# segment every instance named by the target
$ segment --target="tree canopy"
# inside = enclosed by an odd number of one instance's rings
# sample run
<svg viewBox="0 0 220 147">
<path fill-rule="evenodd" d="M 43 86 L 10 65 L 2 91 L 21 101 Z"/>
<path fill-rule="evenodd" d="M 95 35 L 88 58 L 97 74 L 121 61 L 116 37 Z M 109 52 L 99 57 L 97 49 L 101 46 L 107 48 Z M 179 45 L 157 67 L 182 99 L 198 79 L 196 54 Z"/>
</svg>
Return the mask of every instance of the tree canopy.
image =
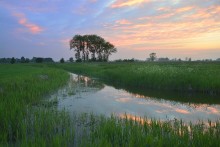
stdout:
<svg viewBox="0 0 220 147">
<path fill-rule="evenodd" d="M 156 53 L 151 53 L 149 54 L 150 58 L 150 61 L 155 61 L 157 57 L 156 58 Z"/>
<path fill-rule="evenodd" d="M 76 61 L 108 61 L 109 56 L 113 53 L 117 52 L 117 50 L 114 45 L 109 42 L 105 41 L 105 39 L 97 35 L 75 35 L 70 41 L 70 49 L 74 49 L 75 53 L 76 51 L 75 55 Z"/>
</svg>

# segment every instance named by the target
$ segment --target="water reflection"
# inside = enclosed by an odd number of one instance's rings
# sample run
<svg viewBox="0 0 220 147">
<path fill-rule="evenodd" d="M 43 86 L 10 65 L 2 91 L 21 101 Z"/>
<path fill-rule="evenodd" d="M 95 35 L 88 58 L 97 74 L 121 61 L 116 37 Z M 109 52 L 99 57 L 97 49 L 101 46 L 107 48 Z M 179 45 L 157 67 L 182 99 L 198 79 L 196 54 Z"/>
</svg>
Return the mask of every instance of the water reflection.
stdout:
<svg viewBox="0 0 220 147">
<path fill-rule="evenodd" d="M 193 92 L 182 92 L 166 90 L 162 90 L 146 89 L 136 88 L 125 85 L 118 84 L 107 81 L 108 82 L 107 84 L 112 86 L 116 88 L 117 89 L 124 89 L 134 95 L 141 98 L 152 97 L 156 97 L 157 99 L 161 98 L 162 99 L 170 100 L 188 103 L 199 104 L 220 104 L 220 96 L 218 95 L 212 95 L 199 93 Z"/>
<path fill-rule="evenodd" d="M 220 119 L 220 104 L 202 104 L 190 102 L 181 102 L 164 99 L 160 97 L 159 99 L 148 96 L 145 96 L 141 94 L 133 94 L 121 89 L 115 89 L 114 87 L 108 86 L 99 81 L 83 76 L 71 74 L 71 78 L 69 84 L 65 87 L 59 90 L 58 92 L 51 95 L 51 98 L 58 97 L 58 109 L 62 110 L 64 108 L 70 112 L 79 113 L 88 113 L 103 114 L 110 117 L 112 113 L 118 116 L 122 117 L 122 114 L 127 114 L 127 116 L 132 117 L 132 116 L 154 118 L 154 119 L 167 120 L 182 119 L 186 122 L 192 121 L 191 122 L 195 123 L 199 121 L 207 121 L 209 120 L 214 121 Z"/>
<path fill-rule="evenodd" d="M 68 85 L 58 91 L 56 94 L 52 95 L 52 97 L 57 97 L 59 99 L 74 96 L 78 98 L 83 98 L 82 95 L 82 93 L 94 93 L 104 88 L 104 84 L 88 77 L 83 76 L 79 75 L 71 74 L 70 79 Z"/>
</svg>

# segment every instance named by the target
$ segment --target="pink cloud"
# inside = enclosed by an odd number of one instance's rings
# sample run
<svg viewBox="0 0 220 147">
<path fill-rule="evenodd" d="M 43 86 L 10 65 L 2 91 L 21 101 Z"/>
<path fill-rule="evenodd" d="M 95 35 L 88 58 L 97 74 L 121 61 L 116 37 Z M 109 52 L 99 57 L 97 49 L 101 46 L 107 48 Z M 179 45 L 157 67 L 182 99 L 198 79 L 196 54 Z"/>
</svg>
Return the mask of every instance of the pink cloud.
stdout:
<svg viewBox="0 0 220 147">
<path fill-rule="evenodd" d="M 125 19 L 120 19 L 122 20 L 117 20 L 116 23 L 122 25 L 126 25 L 131 24 L 131 22 Z"/>
<path fill-rule="evenodd" d="M 190 112 L 186 110 L 182 109 L 178 109 L 178 107 L 175 111 L 179 113 L 186 114 L 190 114 Z"/>
<path fill-rule="evenodd" d="M 132 6 L 145 2 L 148 2 L 150 0 L 116 0 L 116 2 L 111 5 L 111 8 L 118 8 Z"/>
<path fill-rule="evenodd" d="M 205 38 L 209 32 L 214 34 L 213 38 L 219 34 L 220 34 L 219 30 L 220 22 L 216 17 L 220 12 L 220 6 L 211 6 L 206 8 L 202 8 L 190 6 L 190 7 L 177 8 L 171 11 L 169 8 L 160 8 L 156 10 L 164 12 L 163 14 L 137 18 L 130 21 L 124 19 L 116 21 L 114 25 L 105 25 L 104 27 L 118 33 L 120 35 L 110 37 L 112 42 L 117 46 L 125 46 L 147 44 L 151 44 L 144 47 L 143 46 L 135 47 L 139 50 L 142 50 L 154 47 L 161 48 L 202 48 L 197 44 L 200 43 L 195 41 L 199 39 L 199 37 L 208 42 L 209 38 Z M 216 48 L 220 46 L 212 41 L 212 44 L 214 43 Z M 214 49 L 214 45 L 208 45 L 211 49 L 212 46 Z M 178 18 L 174 22 L 172 18 Z M 128 23 L 130 25 L 124 25 Z"/>
<path fill-rule="evenodd" d="M 170 8 L 162 7 L 161 7 L 156 10 L 158 11 L 170 11 Z"/>
<path fill-rule="evenodd" d="M 207 108 L 211 113 L 215 114 L 219 114 L 219 110 L 213 107 L 209 107 Z"/>
<path fill-rule="evenodd" d="M 193 9 L 195 7 L 189 6 L 185 7 L 183 7 L 175 10 L 175 13 L 180 13 L 189 11 Z"/>
<path fill-rule="evenodd" d="M 132 99 L 130 98 L 117 98 L 116 101 L 118 102 L 127 103 L 132 101 Z"/>
<path fill-rule="evenodd" d="M 206 19 L 214 18 L 214 17 L 219 15 L 220 13 L 220 6 L 210 6 L 212 7 L 205 8 L 201 9 L 203 8 L 197 8 L 195 13 L 194 14 L 185 16 L 188 20 L 203 19 L 203 20 Z"/>
<path fill-rule="evenodd" d="M 196 8 L 192 6 L 189 6 L 185 7 L 174 9 L 163 7 L 158 8 L 157 11 L 164 12 L 161 14 L 153 16 L 149 16 L 137 18 L 140 20 L 154 20 L 167 19 L 181 14 L 184 13 L 188 12 L 194 9 L 196 9 Z"/>
<path fill-rule="evenodd" d="M 43 28 L 39 26 L 28 21 L 24 14 L 22 13 L 14 13 L 13 15 L 18 18 L 18 23 L 25 27 L 29 32 L 33 34 L 37 34 L 43 31 Z"/>
</svg>

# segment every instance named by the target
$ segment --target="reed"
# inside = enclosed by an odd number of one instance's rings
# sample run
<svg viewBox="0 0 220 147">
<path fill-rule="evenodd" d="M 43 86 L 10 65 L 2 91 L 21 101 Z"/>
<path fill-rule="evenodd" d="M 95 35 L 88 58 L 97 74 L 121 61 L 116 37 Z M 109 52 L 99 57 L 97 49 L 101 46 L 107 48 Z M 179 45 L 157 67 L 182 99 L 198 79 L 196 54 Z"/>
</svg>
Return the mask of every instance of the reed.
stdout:
<svg viewBox="0 0 220 147">
<path fill-rule="evenodd" d="M 112 116 L 110 118 L 98 116 L 94 118 L 98 120 L 96 125 L 90 128 L 91 133 L 89 137 L 84 143 L 84 145 L 93 146 L 220 146 L 219 138 L 220 140 L 219 130 L 220 132 L 220 122 L 218 121 L 213 124 L 208 126 L 203 123 L 195 124 L 184 124 L 181 120 L 167 121 L 165 122 L 152 119 L 136 117 L 137 116 L 130 117 L 125 114 L 124 117 L 120 117 Z"/>
<path fill-rule="evenodd" d="M 29 146 L 33 145 L 40 146 L 46 146 L 52 143 L 59 145 L 65 143 L 67 139 L 74 136 L 74 132 L 67 114 L 64 112 L 59 112 L 55 109 L 48 109 L 50 108 L 41 109 L 36 106 L 42 99 L 45 95 L 54 90 L 65 84 L 69 77 L 68 73 L 60 69 L 49 68 L 45 66 L 39 67 L 35 67 L 28 65 L 0 65 L 0 108 L 0 126 L 1 130 L 0 135 L 0 145 L 7 146 Z"/>
<path fill-rule="evenodd" d="M 114 84 L 120 85 L 126 87 L 133 87 L 141 89 L 155 89 L 172 91 L 187 92 L 191 92 L 211 94 L 211 95 L 220 93 L 220 64 L 216 62 L 207 63 L 195 62 L 182 62 L 150 63 L 145 63 L 139 62 L 141 63 L 77 63 L 60 65 L 56 66 L 62 68 L 71 72 L 97 77 L 103 80 L 108 81 Z"/>
</svg>

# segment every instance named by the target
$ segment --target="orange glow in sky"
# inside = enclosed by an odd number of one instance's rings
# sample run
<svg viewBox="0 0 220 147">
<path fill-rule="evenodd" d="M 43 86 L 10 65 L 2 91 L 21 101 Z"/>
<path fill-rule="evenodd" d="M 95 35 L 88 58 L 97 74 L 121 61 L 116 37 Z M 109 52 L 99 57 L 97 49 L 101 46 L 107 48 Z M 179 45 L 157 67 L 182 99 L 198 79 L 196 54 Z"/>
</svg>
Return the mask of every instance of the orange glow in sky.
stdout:
<svg viewBox="0 0 220 147">
<path fill-rule="evenodd" d="M 176 0 L 105 0 L 81 0 L 53 1 L 48 0 L 34 1 L 33 0 L 20 2 L 12 0 L 10 1 L 0 1 L 0 10 L 1 26 L 0 33 L 5 35 L 0 38 L 1 47 L 0 52 L 0 57 L 24 56 L 28 57 L 39 56 L 53 57 L 59 59 L 62 57 L 67 58 L 74 56 L 73 50 L 70 52 L 68 42 L 75 34 L 96 34 L 101 36 L 115 45 L 119 52 L 113 55 L 110 59 L 127 58 L 146 59 L 151 52 L 156 52 L 158 57 L 180 58 L 191 57 L 194 59 L 213 59 L 220 58 L 220 0 L 196 0 L 192 1 Z M 15 44 L 10 44 L 12 39 Z"/>
</svg>

